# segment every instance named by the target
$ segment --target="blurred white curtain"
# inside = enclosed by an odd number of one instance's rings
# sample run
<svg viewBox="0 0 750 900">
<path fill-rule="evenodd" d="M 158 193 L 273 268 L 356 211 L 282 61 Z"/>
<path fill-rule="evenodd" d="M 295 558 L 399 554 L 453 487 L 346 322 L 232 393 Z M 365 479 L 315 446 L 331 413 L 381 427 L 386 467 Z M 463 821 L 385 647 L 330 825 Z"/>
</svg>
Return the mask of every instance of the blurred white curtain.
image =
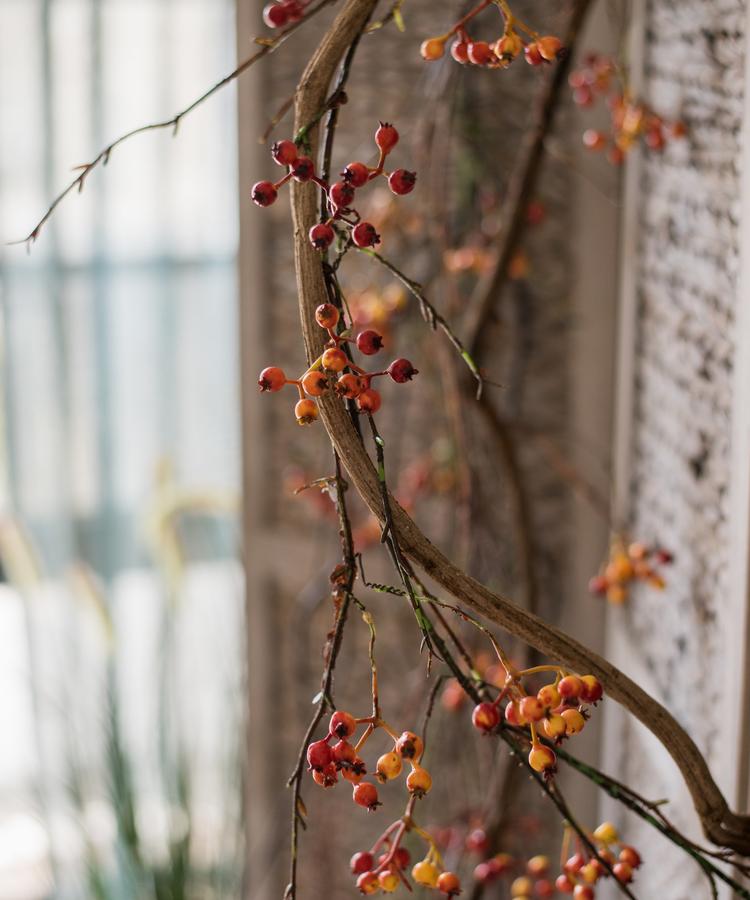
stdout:
<svg viewBox="0 0 750 900">
<path fill-rule="evenodd" d="M 0 541 L 6 586 L 0 596 L 0 898 L 118 896 L 122 873 L 134 860 L 122 860 L 121 821 L 107 808 L 113 795 L 112 708 L 136 793 L 136 816 L 144 870 L 150 854 L 165 856 L 176 829 L 172 793 L 201 814 L 190 822 L 191 844 L 210 859 L 225 810 L 213 809 L 221 792 L 216 780 L 237 765 L 237 747 L 220 738 L 222 723 L 241 709 L 241 589 L 233 514 L 240 488 L 235 265 L 237 220 L 234 88 L 226 89 L 182 122 L 177 136 L 155 131 L 125 144 L 58 208 L 32 248 L 4 245 L 29 233 L 57 191 L 108 141 L 135 126 L 171 115 L 235 67 L 233 0 L 0 0 Z M 188 799 L 183 784 L 165 784 L 165 769 L 179 782 L 174 761 L 185 756 L 191 776 Z M 100 889 L 90 871 L 92 860 L 101 863 L 106 882 Z M 138 882 L 138 896 L 159 895 Z"/>
</svg>

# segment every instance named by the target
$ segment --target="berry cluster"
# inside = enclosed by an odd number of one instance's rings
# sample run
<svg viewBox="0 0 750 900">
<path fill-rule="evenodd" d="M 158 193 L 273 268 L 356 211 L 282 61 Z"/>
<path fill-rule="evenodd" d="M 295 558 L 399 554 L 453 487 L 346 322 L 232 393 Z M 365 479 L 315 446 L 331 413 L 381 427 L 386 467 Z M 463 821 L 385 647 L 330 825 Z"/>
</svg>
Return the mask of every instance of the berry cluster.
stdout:
<svg viewBox="0 0 750 900">
<path fill-rule="evenodd" d="M 423 740 L 415 732 L 405 731 L 399 735 L 378 715 L 356 718 L 346 711 L 335 711 L 331 717 L 326 737 L 310 744 L 307 749 L 308 766 L 316 783 L 325 788 L 333 787 L 341 777 L 353 784 L 353 802 L 373 812 L 380 804 L 377 787 L 373 782 L 365 780 L 366 765 L 360 754 L 365 744 L 376 730 L 382 728 L 394 742 L 392 748 L 377 759 L 374 775 L 381 785 L 399 778 L 406 763 L 411 769 L 406 779 L 406 787 L 412 801 L 426 795 L 431 789 L 432 779 L 429 773 L 421 764 L 424 748 Z M 351 872 L 357 876 L 357 886 L 361 893 L 368 895 L 381 891 L 392 893 L 402 882 L 411 890 L 405 870 L 410 862 L 410 853 L 399 844 L 408 830 L 419 834 L 428 844 L 428 854 L 411 868 L 411 877 L 421 886 L 435 888 L 449 896 L 460 894 L 460 882 L 455 874 L 443 870 L 442 860 L 432 837 L 415 824 L 409 812 L 386 829 L 370 851 L 356 853 L 351 860 Z M 363 724 L 365 730 L 356 742 L 352 742 L 357 728 Z"/>
<path fill-rule="evenodd" d="M 279 188 L 291 180 L 303 183 L 312 182 L 318 185 L 324 193 L 329 214 L 328 218 L 309 229 L 309 240 L 316 249 L 326 251 L 338 235 L 336 224 L 348 227 L 350 241 L 358 248 L 370 248 L 380 243 L 380 237 L 372 223 L 362 220 L 353 205 L 356 190 L 380 176 L 386 178 L 391 191 L 397 195 L 405 195 L 413 191 L 416 181 L 416 173 L 403 169 L 395 169 L 389 173 L 385 171 L 385 161 L 399 141 L 399 133 L 393 125 L 381 122 L 374 136 L 379 153 L 378 164 L 373 168 L 360 161 L 350 162 L 340 174 L 342 179 L 330 185 L 316 174 L 313 159 L 299 153 L 297 144 L 289 139 L 276 142 L 271 151 L 273 160 L 279 165 L 287 168 L 287 174 L 277 182 L 259 181 L 252 187 L 251 198 L 255 204 L 262 207 L 270 206 L 276 201 Z"/>
<path fill-rule="evenodd" d="M 305 9 L 312 0 L 275 0 L 264 7 L 263 14 L 263 18 L 266 25 L 272 28 L 282 28 L 288 24 L 292 24 L 299 21 L 304 17 Z"/>
<path fill-rule="evenodd" d="M 673 562 L 673 556 L 669 551 L 656 547 L 650 547 L 640 542 L 634 542 L 627 545 L 621 537 L 616 536 L 611 543 L 609 560 L 602 566 L 601 571 L 589 581 L 589 590 L 594 594 L 605 597 L 610 602 L 618 606 L 628 599 L 629 589 L 633 582 L 640 581 L 660 590 L 664 589 L 666 582 L 659 568 Z"/>
<path fill-rule="evenodd" d="M 288 384 L 297 386 L 300 398 L 295 407 L 295 415 L 299 425 L 310 425 L 318 418 L 319 410 L 315 397 L 321 396 L 332 388 L 342 399 L 355 401 L 360 411 L 374 414 L 379 410 L 382 402 L 381 394 L 370 385 L 374 378 L 387 375 L 396 383 L 402 384 L 411 380 L 418 372 L 408 359 L 400 358 L 393 361 L 382 371 L 368 372 L 355 364 L 341 347 L 343 343 L 352 342 L 363 355 L 370 356 L 379 352 L 383 345 L 382 336 L 371 328 L 360 332 L 354 340 L 344 332 L 338 334 L 335 329 L 339 322 L 340 314 L 334 304 L 326 303 L 318 307 L 315 314 L 317 323 L 327 331 L 330 339 L 326 348 L 319 358 L 297 379 L 288 379 L 282 369 L 274 366 L 263 369 L 259 375 L 258 384 L 261 391 L 277 392 Z"/>
<path fill-rule="evenodd" d="M 437 60 L 444 55 L 447 43 L 452 40 L 450 51 L 452 58 L 460 64 L 471 64 L 488 68 L 501 69 L 507 68 L 521 53 L 529 65 L 536 67 L 559 59 L 564 53 L 564 48 L 560 39 L 552 35 L 543 36 L 527 26 L 515 17 L 505 0 L 483 0 L 457 22 L 445 34 L 426 39 L 421 45 L 420 51 L 423 58 L 428 61 Z M 503 33 L 493 42 L 472 39 L 467 31 L 466 25 L 484 9 L 495 4 L 502 14 L 504 22 Z M 524 41 L 518 31 L 524 32 L 531 40 Z"/>
<path fill-rule="evenodd" d="M 611 58 L 595 54 L 589 54 L 581 68 L 572 72 L 569 77 L 575 103 L 583 107 L 591 107 L 597 99 L 605 99 L 611 115 L 610 134 L 594 129 L 587 129 L 583 135 L 583 144 L 592 151 L 606 151 L 608 160 L 615 166 L 623 162 L 626 154 L 641 140 L 651 150 L 662 151 L 669 140 L 683 138 L 686 133 L 685 124 L 679 121 L 669 122 L 658 115 L 645 104 L 634 99 L 626 85 L 622 81 L 615 62 Z"/>
<path fill-rule="evenodd" d="M 529 900 L 532 896 L 541 898 L 552 897 L 555 892 L 554 884 L 547 878 L 550 868 L 550 862 L 546 856 L 538 855 L 528 859 L 525 863 L 516 861 L 509 853 L 500 853 L 478 864 L 474 870 L 474 879 L 481 884 L 490 884 L 505 876 L 509 876 L 521 866 L 522 874 L 514 878 L 509 887 L 512 900 Z"/>
<path fill-rule="evenodd" d="M 509 725 L 529 728 L 531 745 L 528 760 L 531 768 L 549 778 L 556 772 L 556 755 L 552 749 L 539 740 L 540 728 L 547 739 L 557 744 L 583 730 L 589 715 L 587 705 L 595 705 L 603 696 L 602 684 L 592 675 L 578 676 L 555 667 L 544 665 L 518 672 L 508 671 L 504 686 L 495 700 L 480 703 L 473 708 L 472 721 L 475 728 L 486 735 L 494 731 L 501 723 L 500 705 L 503 699 L 509 698 L 503 716 Z M 551 670 L 557 674 L 554 681 L 541 687 L 536 693 L 528 694 L 522 683 L 522 678 Z"/>
<path fill-rule="evenodd" d="M 563 841 L 562 871 L 555 881 L 555 887 L 560 893 L 572 894 L 575 900 L 595 900 L 595 886 L 599 880 L 612 875 L 623 884 L 633 881 L 634 872 L 641 864 L 641 857 L 637 850 L 621 842 L 616 827 L 607 821 L 596 828 L 590 838 L 597 847 L 598 858 L 590 854 L 587 848 L 579 841 L 579 847 L 573 855 L 566 859 L 567 853 L 566 846 L 569 842 L 570 837 L 568 828 Z M 602 860 L 606 860 L 612 871 L 605 866 Z"/>
</svg>

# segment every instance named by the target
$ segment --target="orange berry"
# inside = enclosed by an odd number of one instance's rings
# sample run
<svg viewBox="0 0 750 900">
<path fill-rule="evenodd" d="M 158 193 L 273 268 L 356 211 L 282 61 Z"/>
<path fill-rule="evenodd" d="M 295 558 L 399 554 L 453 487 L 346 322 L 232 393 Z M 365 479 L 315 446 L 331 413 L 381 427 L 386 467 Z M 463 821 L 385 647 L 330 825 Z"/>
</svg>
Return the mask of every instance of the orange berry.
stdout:
<svg viewBox="0 0 750 900">
<path fill-rule="evenodd" d="M 596 840 L 606 845 L 616 843 L 619 838 L 618 832 L 615 826 L 609 822 L 604 822 L 597 827 L 593 834 Z"/>
<path fill-rule="evenodd" d="M 409 731 L 404 731 L 397 740 L 395 748 L 398 753 L 404 758 L 417 762 L 421 757 L 424 749 L 422 739 L 414 733 Z"/>
<path fill-rule="evenodd" d="M 286 377 L 284 372 L 281 368 L 275 367 L 267 367 L 261 371 L 258 380 L 258 384 L 261 392 L 269 391 L 270 392 L 276 392 L 282 389 L 286 383 Z"/>
<path fill-rule="evenodd" d="M 510 886 L 510 890 L 511 896 L 515 898 L 522 897 L 531 897 L 533 893 L 534 888 L 532 880 L 524 875 L 515 879 Z"/>
<path fill-rule="evenodd" d="M 520 701 L 519 708 L 520 714 L 522 718 L 529 722 L 536 722 L 541 720 L 544 716 L 545 709 L 544 706 L 536 696 L 527 696 Z"/>
<path fill-rule="evenodd" d="M 379 885 L 382 890 L 387 893 L 393 892 L 398 888 L 400 881 L 399 875 L 392 871 L 385 870 L 380 873 L 379 878 Z"/>
<path fill-rule="evenodd" d="M 445 47 L 445 40 L 440 38 L 426 39 L 421 45 L 420 50 L 421 57 L 428 61 L 433 61 L 439 59 L 444 55 Z"/>
<path fill-rule="evenodd" d="M 446 871 L 441 874 L 437 881 L 437 889 L 450 896 L 459 895 L 461 891 L 460 881 L 457 875 L 452 872 Z"/>
<path fill-rule="evenodd" d="M 565 700 L 574 699 L 579 697 L 583 688 L 582 680 L 577 675 L 568 675 L 561 679 L 557 686 L 558 692 L 561 698 Z"/>
<path fill-rule="evenodd" d="M 556 686 L 553 684 L 543 686 L 538 692 L 537 697 L 539 701 L 545 709 L 554 709 L 560 705 L 560 696 Z"/>
<path fill-rule="evenodd" d="M 533 744 L 528 759 L 530 767 L 538 772 L 545 772 L 554 770 L 556 763 L 556 755 L 551 749 L 541 744 Z"/>
<path fill-rule="evenodd" d="M 381 394 L 376 390 L 372 388 L 367 388 L 360 393 L 357 398 L 357 405 L 359 409 L 365 412 L 374 413 L 380 409 L 382 402 Z"/>
<path fill-rule="evenodd" d="M 435 865 L 425 859 L 413 866 L 411 874 L 414 879 L 418 884 L 428 887 L 436 887 L 440 873 Z"/>
<path fill-rule="evenodd" d="M 295 414 L 298 424 L 303 425 L 310 425 L 319 417 L 319 410 L 317 405 L 313 400 L 307 399 L 300 399 L 295 406 Z"/>
<path fill-rule="evenodd" d="M 547 737 L 553 740 L 560 738 L 566 734 L 566 723 L 564 718 L 560 715 L 554 714 L 547 718 L 543 722 L 543 729 Z"/>
<path fill-rule="evenodd" d="M 565 723 L 567 735 L 574 735 L 580 733 L 585 726 L 586 720 L 579 710 L 575 709 L 566 709 L 562 711 L 561 715 Z"/>
<path fill-rule="evenodd" d="M 401 756 L 397 753 L 393 751 L 382 755 L 378 760 L 376 766 L 376 776 L 382 783 L 395 778 L 401 773 L 402 767 L 402 763 Z"/>
<path fill-rule="evenodd" d="M 537 41 L 537 46 L 540 54 L 545 61 L 553 61 L 559 58 L 563 49 L 563 45 L 559 38 L 552 36 L 544 36 Z"/>
<path fill-rule="evenodd" d="M 316 371 L 308 372 L 302 379 L 302 385 L 303 389 L 308 395 L 315 396 L 321 396 L 328 388 L 328 382 L 326 377 L 321 371 Z"/>
<path fill-rule="evenodd" d="M 418 797 L 422 797 L 430 791 L 432 784 L 432 778 L 427 770 L 418 765 L 414 765 L 412 770 L 407 779 L 406 783 L 408 791 Z"/>
<path fill-rule="evenodd" d="M 323 353 L 321 359 L 321 363 L 324 369 L 336 372 L 341 372 L 347 366 L 349 361 L 345 353 L 341 350 L 337 348 L 328 348 Z"/>
</svg>

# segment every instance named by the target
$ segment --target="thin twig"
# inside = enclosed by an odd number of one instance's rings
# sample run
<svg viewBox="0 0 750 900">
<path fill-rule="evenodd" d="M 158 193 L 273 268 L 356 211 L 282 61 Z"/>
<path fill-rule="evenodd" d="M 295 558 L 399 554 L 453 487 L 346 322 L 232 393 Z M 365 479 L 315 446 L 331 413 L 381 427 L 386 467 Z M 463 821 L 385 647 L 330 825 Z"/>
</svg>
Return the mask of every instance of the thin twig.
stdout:
<svg viewBox="0 0 750 900">
<path fill-rule="evenodd" d="M 443 331 L 466 364 L 477 382 L 477 397 L 481 396 L 484 383 L 484 379 L 471 354 L 455 333 L 449 323 L 435 308 L 423 293 L 421 285 L 411 279 L 407 276 L 392 263 L 375 251 L 357 247 L 358 251 L 376 260 L 398 278 L 418 301 L 423 318 L 433 330 L 438 327 Z"/>
<path fill-rule="evenodd" d="M 309 9 L 303 18 L 287 27 L 274 38 L 256 38 L 256 43 L 262 43 L 261 49 L 244 61 L 232 71 L 180 111 L 168 119 L 140 126 L 123 134 L 104 147 L 91 162 L 74 168 L 80 171 L 76 178 L 56 196 L 42 217 L 25 238 L 9 242 L 12 245 L 26 243 L 28 250 L 37 239 L 43 227 L 66 196 L 76 189 L 80 193 L 83 189 L 86 179 L 97 166 L 107 164 L 113 150 L 135 136 L 146 132 L 172 128 L 175 135 L 182 120 L 222 88 L 235 80 L 258 61 L 278 48 L 295 31 L 322 9 L 331 4 L 336 0 L 320 0 L 317 4 Z"/>
</svg>

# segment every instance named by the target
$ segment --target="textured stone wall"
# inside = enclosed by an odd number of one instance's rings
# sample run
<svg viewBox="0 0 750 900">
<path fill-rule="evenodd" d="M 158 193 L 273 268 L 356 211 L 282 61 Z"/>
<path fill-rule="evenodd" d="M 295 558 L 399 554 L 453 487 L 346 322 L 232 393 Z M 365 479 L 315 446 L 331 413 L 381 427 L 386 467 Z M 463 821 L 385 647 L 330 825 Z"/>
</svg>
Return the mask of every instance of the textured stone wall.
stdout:
<svg viewBox="0 0 750 900">
<path fill-rule="evenodd" d="M 637 591 L 627 609 L 613 616 L 611 626 L 626 649 L 623 661 L 629 669 L 644 670 L 653 691 L 691 732 L 715 772 L 721 762 L 720 695 L 725 662 L 722 643 L 728 624 L 721 600 L 727 596 L 728 566 L 729 446 L 735 347 L 733 329 L 737 305 L 739 161 L 743 102 L 746 5 L 742 0 L 662 0 L 646 3 L 644 96 L 659 114 L 681 117 L 688 125 L 689 139 L 669 146 L 664 154 L 646 154 L 636 196 L 628 199 L 637 205 L 637 258 L 625 264 L 635 266 L 637 319 L 630 497 L 632 535 L 657 541 L 677 554 L 663 595 L 648 588 Z M 675 787 L 672 766 L 633 724 L 623 724 L 614 769 L 624 781 L 637 782 L 645 796 L 666 797 Z M 645 868 L 639 882 L 647 896 L 710 896 L 695 868 L 657 839 L 659 865 Z M 667 813 L 685 827 L 695 827 L 689 799 L 678 797 Z M 631 821 L 627 837 L 654 847 L 653 832 Z"/>
</svg>

